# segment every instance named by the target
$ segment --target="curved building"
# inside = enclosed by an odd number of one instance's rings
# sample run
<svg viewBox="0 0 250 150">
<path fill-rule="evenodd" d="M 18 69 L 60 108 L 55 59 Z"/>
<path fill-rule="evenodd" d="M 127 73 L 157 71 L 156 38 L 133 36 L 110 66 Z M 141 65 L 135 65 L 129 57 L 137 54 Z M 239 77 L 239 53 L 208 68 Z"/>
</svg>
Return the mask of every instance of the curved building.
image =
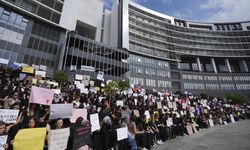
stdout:
<svg viewBox="0 0 250 150">
<path fill-rule="evenodd" d="M 119 46 L 128 50 L 130 53 L 129 61 L 130 69 L 128 77 L 132 84 L 142 84 L 147 88 L 161 90 L 175 90 L 188 91 L 197 94 L 203 92 L 210 94 L 225 96 L 224 94 L 231 91 L 235 91 L 249 97 L 250 95 L 250 76 L 249 72 L 250 66 L 250 21 L 227 23 L 205 23 L 197 22 L 176 18 L 162 14 L 144 7 L 128 0 L 117 1 L 113 4 L 111 17 L 112 29 L 118 29 L 116 34 L 111 31 L 110 38 L 110 44 Z"/>
</svg>

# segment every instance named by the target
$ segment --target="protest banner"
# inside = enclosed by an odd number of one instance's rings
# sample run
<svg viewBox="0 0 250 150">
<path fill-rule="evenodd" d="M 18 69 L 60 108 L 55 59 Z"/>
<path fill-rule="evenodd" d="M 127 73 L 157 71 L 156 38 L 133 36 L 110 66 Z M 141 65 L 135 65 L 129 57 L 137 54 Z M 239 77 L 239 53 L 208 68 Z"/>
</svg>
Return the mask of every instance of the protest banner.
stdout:
<svg viewBox="0 0 250 150">
<path fill-rule="evenodd" d="M 41 65 L 39 67 L 40 70 L 46 71 L 47 70 L 47 66 Z"/>
<path fill-rule="evenodd" d="M 2 121 L 6 123 L 16 123 L 16 120 L 18 116 L 19 110 L 4 109 L 0 109 L 0 121 Z"/>
<path fill-rule="evenodd" d="M 92 144 L 91 137 L 91 127 L 80 127 L 76 129 L 74 133 L 73 149 L 74 150 L 79 150 L 79 148 L 84 147 L 82 146 L 88 145 L 88 146 Z"/>
<path fill-rule="evenodd" d="M 162 109 L 162 103 L 161 102 L 157 102 L 157 107 L 158 109 Z"/>
<path fill-rule="evenodd" d="M 67 148 L 68 138 L 70 134 L 70 130 L 69 128 L 66 128 L 62 129 L 50 130 L 48 136 L 47 140 L 48 142 L 48 150 L 65 150 Z"/>
<path fill-rule="evenodd" d="M 45 137 L 46 135 L 46 128 L 32 128 L 28 129 L 23 129 L 19 130 L 14 139 L 14 145 L 13 143 L 14 150 L 43 150 L 44 146 Z"/>
<path fill-rule="evenodd" d="M 90 115 L 91 130 L 93 132 L 100 129 L 99 116 L 97 112 L 96 114 L 94 114 Z"/>
<path fill-rule="evenodd" d="M 127 127 L 122 127 L 124 128 L 120 128 L 116 129 L 117 133 L 117 141 L 118 141 L 128 138 L 128 131 Z"/>
<path fill-rule="evenodd" d="M 6 135 L 2 136 L 0 136 L 0 150 L 5 150 L 4 145 L 5 144 L 6 144 L 8 136 Z"/>
<path fill-rule="evenodd" d="M 116 106 L 122 106 L 123 107 L 124 106 L 124 102 L 121 100 L 117 100 L 116 102 Z"/>
<path fill-rule="evenodd" d="M 22 67 L 22 72 L 24 73 L 28 73 L 33 74 L 34 72 L 34 68 L 32 67 Z"/>
<path fill-rule="evenodd" d="M 49 119 L 66 118 L 71 118 L 73 110 L 73 105 L 72 103 L 70 104 L 52 104 L 50 108 L 51 110 L 50 114 Z"/>
<path fill-rule="evenodd" d="M 150 114 L 149 110 L 146 110 L 144 114 L 145 114 L 147 119 L 150 119 Z"/>
<path fill-rule="evenodd" d="M 72 115 L 70 119 L 71 123 L 75 123 L 75 122 L 79 116 L 80 117 L 81 117 L 85 120 L 87 120 L 87 109 L 73 109 Z"/>
<path fill-rule="evenodd" d="M 51 105 L 54 97 L 54 91 L 50 89 L 48 89 L 32 86 L 31 90 L 30 99 L 30 103 L 33 103 L 45 105 Z"/>
</svg>

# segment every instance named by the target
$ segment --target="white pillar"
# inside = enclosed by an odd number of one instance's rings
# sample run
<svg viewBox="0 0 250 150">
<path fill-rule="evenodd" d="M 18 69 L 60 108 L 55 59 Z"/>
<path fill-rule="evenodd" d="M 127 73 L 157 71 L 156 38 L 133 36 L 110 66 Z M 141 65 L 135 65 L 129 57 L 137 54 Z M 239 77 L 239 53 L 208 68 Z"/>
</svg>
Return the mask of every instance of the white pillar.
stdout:
<svg viewBox="0 0 250 150">
<path fill-rule="evenodd" d="M 231 73 L 232 72 L 230 64 L 228 59 L 225 59 L 225 63 L 227 67 L 229 72 Z"/>
<path fill-rule="evenodd" d="M 199 57 L 196 57 L 196 61 L 198 66 L 198 69 L 201 73 L 202 70 L 200 61 Z"/>
<path fill-rule="evenodd" d="M 243 66 L 245 70 L 245 72 L 249 72 L 249 70 L 245 60 L 242 61 L 243 65 Z"/>
<path fill-rule="evenodd" d="M 211 58 L 211 62 L 215 73 L 218 73 L 215 62 L 214 58 Z"/>
</svg>

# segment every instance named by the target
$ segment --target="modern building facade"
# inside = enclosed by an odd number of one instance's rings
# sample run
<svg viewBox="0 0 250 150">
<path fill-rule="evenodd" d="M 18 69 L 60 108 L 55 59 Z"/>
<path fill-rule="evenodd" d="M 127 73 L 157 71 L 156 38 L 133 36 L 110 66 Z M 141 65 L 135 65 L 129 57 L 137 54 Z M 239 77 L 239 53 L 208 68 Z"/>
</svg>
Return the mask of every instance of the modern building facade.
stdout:
<svg viewBox="0 0 250 150">
<path fill-rule="evenodd" d="M 117 13 L 111 15 L 111 22 L 114 22 L 113 27 L 118 28 L 117 32 L 110 35 L 111 42 L 108 44 L 120 46 L 127 49 L 130 53 L 129 62 L 130 66 L 128 78 L 132 84 L 142 84 L 147 88 L 161 90 L 175 90 L 188 91 L 197 94 L 204 92 L 210 94 L 223 96 L 225 93 L 233 91 L 238 92 L 248 97 L 250 96 L 250 75 L 249 71 L 250 67 L 250 21 L 229 23 L 205 23 L 197 22 L 176 18 L 162 14 L 144 7 L 128 0 L 117 1 L 113 3 L 112 12 Z"/>
<path fill-rule="evenodd" d="M 148 9 L 129 0 L 115 0 L 111 10 L 103 10 L 103 0 L 0 0 L 0 57 L 1 61 L 8 60 L 9 64 L 15 62 L 31 65 L 43 65 L 48 67 L 46 71 L 48 76 L 53 76 L 54 72 L 58 70 L 64 71 L 72 75 L 77 74 L 90 75 L 94 81 L 98 72 L 104 72 L 104 79 L 120 80 L 128 78 L 131 84 L 142 85 L 147 89 L 165 90 L 178 91 L 188 91 L 195 94 L 203 92 L 214 95 L 224 96 L 225 93 L 235 91 L 249 98 L 250 84 L 250 21 L 225 23 L 211 23 L 197 22 L 173 17 Z"/>
<path fill-rule="evenodd" d="M 58 70 L 65 71 L 70 74 L 82 74 L 91 75 L 91 79 L 95 80 L 98 72 L 100 71 L 104 72 L 105 79 L 120 80 L 125 77 L 125 74 L 128 70 L 128 65 L 126 62 L 128 55 L 127 51 L 116 48 L 112 48 L 101 43 L 103 32 L 103 2 L 98 0 L 29 0 L 0 0 L 0 59 L 7 64 L 18 63 L 31 66 L 45 66 L 46 68 L 47 77 L 53 77 L 54 72 Z M 86 68 L 92 68 L 92 71 L 86 71 Z M 70 67 L 76 66 L 75 70 L 71 70 Z"/>
</svg>

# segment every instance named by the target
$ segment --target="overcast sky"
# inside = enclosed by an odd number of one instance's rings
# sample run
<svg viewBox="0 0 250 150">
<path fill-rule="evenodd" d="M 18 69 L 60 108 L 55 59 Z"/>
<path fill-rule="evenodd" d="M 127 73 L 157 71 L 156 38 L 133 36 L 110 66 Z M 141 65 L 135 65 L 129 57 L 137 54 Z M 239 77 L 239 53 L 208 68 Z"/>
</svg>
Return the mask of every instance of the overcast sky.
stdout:
<svg viewBox="0 0 250 150">
<path fill-rule="evenodd" d="M 132 0 L 139 4 L 151 9 L 162 13 L 165 14 L 176 17 L 186 19 L 197 21 L 221 22 L 247 21 L 250 21 L 250 0 Z M 104 0 L 105 4 L 105 7 L 110 9 L 113 0 Z"/>
</svg>

